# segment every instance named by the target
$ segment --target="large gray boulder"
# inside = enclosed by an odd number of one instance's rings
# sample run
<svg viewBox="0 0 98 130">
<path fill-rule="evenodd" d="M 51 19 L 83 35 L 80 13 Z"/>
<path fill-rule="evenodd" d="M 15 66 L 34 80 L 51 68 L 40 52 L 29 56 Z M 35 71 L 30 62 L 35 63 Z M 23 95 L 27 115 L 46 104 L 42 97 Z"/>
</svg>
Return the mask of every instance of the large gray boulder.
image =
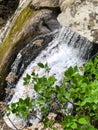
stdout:
<svg viewBox="0 0 98 130">
<path fill-rule="evenodd" d="M 70 29 L 76 32 L 90 40 L 90 41 L 98 43 L 98 0 L 60 0 L 60 4 L 62 12 L 59 16 L 58 19 L 62 26 L 63 25 L 69 27 Z"/>
</svg>

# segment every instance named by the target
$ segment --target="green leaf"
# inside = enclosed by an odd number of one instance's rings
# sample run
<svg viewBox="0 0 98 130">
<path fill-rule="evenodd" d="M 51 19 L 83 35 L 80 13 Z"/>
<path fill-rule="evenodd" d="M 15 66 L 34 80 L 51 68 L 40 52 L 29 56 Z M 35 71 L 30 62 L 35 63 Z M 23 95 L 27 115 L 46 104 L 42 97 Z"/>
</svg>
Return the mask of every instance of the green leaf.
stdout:
<svg viewBox="0 0 98 130">
<path fill-rule="evenodd" d="M 51 86 L 58 80 L 53 76 L 50 76 L 48 79 L 48 85 Z"/>
<path fill-rule="evenodd" d="M 22 116 L 23 119 L 26 119 L 28 115 L 28 113 L 23 113 Z"/>
<path fill-rule="evenodd" d="M 45 68 L 44 64 L 42 63 L 38 63 L 37 65 L 41 68 Z"/>
<path fill-rule="evenodd" d="M 98 129 L 94 128 L 94 126 L 89 126 L 85 129 L 88 130 L 96 130 Z M 84 129 L 83 128 L 83 130 L 84 130 Z"/>
<path fill-rule="evenodd" d="M 37 92 L 39 92 L 41 87 L 40 86 L 42 85 L 35 84 L 34 86 L 34 90 Z"/>
<path fill-rule="evenodd" d="M 76 123 L 74 122 L 71 126 L 72 129 L 77 129 L 78 128 Z"/>
<path fill-rule="evenodd" d="M 16 113 L 17 111 L 17 109 L 12 109 L 12 113 Z"/>
<path fill-rule="evenodd" d="M 25 75 L 27 76 L 23 78 L 24 82 L 24 83 L 22 84 L 27 85 L 30 83 L 31 76 L 28 74 Z"/>
<path fill-rule="evenodd" d="M 30 97 L 27 97 L 25 100 L 26 105 L 28 106 L 30 102 Z"/>
<path fill-rule="evenodd" d="M 21 111 L 21 113 L 26 111 L 26 106 L 23 106 L 21 105 L 18 110 L 20 113 Z"/>
<path fill-rule="evenodd" d="M 32 77 L 28 74 L 27 73 L 26 77 L 29 81 L 31 78 Z"/>
<path fill-rule="evenodd" d="M 80 118 L 78 121 L 78 123 L 84 125 L 88 124 L 88 120 L 84 118 Z"/>
<path fill-rule="evenodd" d="M 45 104 L 46 99 L 45 101 L 42 97 L 39 97 L 37 101 L 37 103 L 41 105 L 44 104 Z"/>
<path fill-rule="evenodd" d="M 12 109 L 16 108 L 17 103 L 12 103 L 11 106 Z"/>
</svg>

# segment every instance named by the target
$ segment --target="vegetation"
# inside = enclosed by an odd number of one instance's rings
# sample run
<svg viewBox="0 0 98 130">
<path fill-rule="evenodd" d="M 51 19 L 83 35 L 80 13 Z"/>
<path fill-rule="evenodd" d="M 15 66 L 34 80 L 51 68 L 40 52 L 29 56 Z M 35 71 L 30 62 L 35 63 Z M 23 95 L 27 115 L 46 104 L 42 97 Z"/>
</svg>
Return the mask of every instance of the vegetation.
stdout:
<svg viewBox="0 0 98 130">
<path fill-rule="evenodd" d="M 50 69 L 47 64 L 38 63 L 39 67 L 46 70 L 44 75 L 40 77 L 34 70 L 30 76 L 28 73 L 24 79 L 24 85 L 26 85 L 32 83 L 34 84 L 34 89 L 38 95 L 37 100 L 31 99 L 28 96 L 25 100 L 21 99 L 16 103 L 13 103 L 12 105 L 8 107 L 8 114 L 13 113 L 17 115 L 15 116 L 21 116 L 22 118 L 26 118 L 29 116 L 29 112 L 34 108 L 35 108 L 39 107 L 41 112 L 43 116 L 43 120 L 45 127 L 51 127 L 52 130 L 52 126 L 55 122 L 59 122 L 65 130 L 97 130 L 98 128 L 98 77 L 98 56 L 92 60 L 88 61 L 86 65 L 82 67 L 78 68 L 77 66 L 73 67 L 74 68 L 70 67 L 64 72 L 64 74 L 61 85 L 60 86 L 56 85 L 57 80 L 53 75 L 49 76 L 49 73 Z M 55 121 L 49 120 L 48 120 L 47 116 L 51 111 L 56 114 L 58 118 L 55 118 Z M 71 106 L 71 109 L 69 109 L 68 104 L 72 105 Z M 82 73 L 79 72 L 82 70 Z"/>
</svg>

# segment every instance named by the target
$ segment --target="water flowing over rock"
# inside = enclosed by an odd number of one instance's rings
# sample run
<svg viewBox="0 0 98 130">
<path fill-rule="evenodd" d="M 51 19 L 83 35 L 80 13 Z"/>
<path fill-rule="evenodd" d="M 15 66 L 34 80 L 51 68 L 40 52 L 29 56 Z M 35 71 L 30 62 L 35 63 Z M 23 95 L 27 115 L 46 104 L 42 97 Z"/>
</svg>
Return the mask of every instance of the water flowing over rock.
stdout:
<svg viewBox="0 0 98 130">
<path fill-rule="evenodd" d="M 51 68 L 49 75 L 53 75 L 58 79 L 58 83 L 59 85 L 61 81 L 63 76 L 63 73 L 68 67 L 77 65 L 80 66 L 84 64 L 90 57 L 92 52 L 93 44 L 89 41 L 75 33 L 64 27 L 63 27 L 58 31 L 54 32 L 56 35 L 50 43 L 48 43 L 48 46 L 41 51 L 38 56 L 36 54 L 33 58 L 35 59 L 31 62 L 29 57 L 29 59 L 26 58 L 25 60 L 26 55 L 28 58 L 28 52 L 33 56 L 34 54 L 34 50 L 31 54 L 30 48 L 34 47 L 34 45 L 30 43 L 31 44 L 29 44 L 19 52 L 15 61 L 12 65 L 11 70 L 13 73 L 17 73 L 15 74 L 20 77 L 20 76 L 23 72 L 24 69 L 25 71 L 24 73 L 16 85 L 14 84 L 17 82 L 11 82 L 13 83 L 8 82 L 8 88 L 13 89 L 14 91 L 14 95 L 13 93 L 8 95 L 7 99 L 6 97 L 6 102 L 8 102 L 8 104 L 10 104 L 14 102 L 17 102 L 19 98 L 26 98 L 28 95 L 30 98 L 34 98 L 36 101 L 37 95 L 38 94 L 34 91 L 32 83 L 30 86 L 26 87 L 23 84 L 23 78 L 27 73 L 31 74 L 32 72 L 33 67 L 34 67 L 40 62 L 44 63 L 48 63 L 49 67 L 50 68 Z M 16 115 L 11 114 L 9 117 L 17 127 L 19 129 L 21 129 L 21 125 L 20 124 L 22 124 L 22 128 L 28 124 L 35 124 L 39 122 L 41 120 L 42 116 L 38 109 L 34 112 L 37 113 L 36 119 L 33 115 L 28 118 L 28 120 L 24 121 L 20 118 L 15 116 Z M 40 76 L 44 75 L 44 70 L 40 69 L 40 71 L 38 68 L 37 72 Z M 9 124 L 9 119 L 6 117 L 4 118 L 7 124 L 12 128 L 13 128 L 12 124 L 10 122 Z M 32 43 L 36 41 L 39 38 L 43 38 L 42 36 L 38 36 L 36 40 L 36 37 L 35 40 L 33 39 Z M 46 36 L 43 37 L 47 39 L 48 37 L 47 33 Z M 29 63 L 31 64 L 27 67 L 27 63 L 28 65 Z M 50 34 L 49 34 L 50 36 L 52 35 Z M 38 55 L 37 51 L 35 54 L 37 53 Z M 58 34 L 56 33 L 59 32 Z M 31 59 L 32 61 L 32 56 Z M 9 101 L 10 99 L 10 102 L 7 101 Z"/>
<path fill-rule="evenodd" d="M 91 41 L 98 43 L 98 0 L 60 0 L 60 3 L 62 12 L 59 16 L 58 19 L 60 23 L 64 26 L 66 26 L 70 28 L 72 30 L 76 32 L 85 37 Z"/>
<path fill-rule="evenodd" d="M 50 75 L 54 75 L 59 80 L 58 85 L 61 82 L 63 73 L 68 67 L 77 65 L 80 66 L 85 64 L 88 59 L 89 59 L 97 53 L 98 53 L 98 45 L 92 42 L 97 42 L 97 28 L 98 30 L 97 23 L 97 15 L 98 9 L 97 4 L 98 4 L 97 0 L 66 0 L 20 0 L 19 5 L 13 16 L 9 20 L 5 26 L 1 29 L 2 35 L 0 33 L 0 39 L 2 44 L 0 46 L 0 93 L 1 91 L 0 100 L 5 88 L 5 100 L 8 105 L 14 102 L 18 101 L 19 97 L 24 98 L 28 96 L 37 98 L 37 95 L 33 88 L 32 84 L 28 88 L 24 87 L 23 82 L 23 78 L 27 73 L 31 74 L 32 70 L 36 66 L 38 62 L 48 63 L 49 67 L 51 68 Z M 19 130 L 30 124 L 38 123 L 42 119 L 42 114 L 37 110 L 32 111 L 37 113 L 40 120 L 32 115 L 25 121 L 19 117 L 12 114 L 8 118 L 6 115 L 4 118 L 7 124 L 13 129 L 16 129 L 13 125 L 10 120 L 16 125 Z M 59 24 L 57 20 L 57 17 L 60 12 L 60 8 L 61 8 L 62 13 L 59 15 L 58 19 L 62 25 L 66 26 L 68 27 L 64 27 Z M 39 75 L 43 75 L 45 71 L 37 70 Z M 69 27 L 70 29 L 66 28 Z"/>
<path fill-rule="evenodd" d="M 0 90 L 4 89 L 5 83 L 5 78 L 10 70 L 9 69 L 15 57 L 19 51 L 20 50 L 33 38 L 38 35 L 42 35 L 50 32 L 54 30 L 59 27 L 59 25 L 56 19 L 58 14 L 58 10 L 54 10 L 44 9 L 36 11 L 32 9 L 31 10 L 30 1 L 28 1 L 20 12 L 19 11 L 19 15 L 14 19 L 14 23 L 12 20 L 12 25 L 10 30 L 9 31 L 2 44 L 0 47 Z M 24 6 L 24 3 L 20 3 L 23 4 Z"/>
<path fill-rule="evenodd" d="M 6 79 L 7 79 L 7 88 L 13 88 L 15 87 L 17 82 L 23 73 L 26 68 L 30 63 L 33 60 L 38 56 L 39 53 L 40 55 L 41 50 L 45 49 L 48 45 L 48 44 L 52 39 L 53 41 L 54 36 L 58 33 L 58 29 L 55 30 L 55 31 L 47 33 L 47 34 L 37 36 L 22 49 L 21 49 L 12 65 L 11 66 L 10 70 L 11 70 Z M 87 38 L 82 37 L 79 35 L 73 32 L 66 28 L 61 29 L 63 30 L 62 35 L 59 36 L 59 37 L 61 40 L 59 43 L 65 42 L 66 44 L 64 45 L 68 45 L 75 49 L 76 47 L 76 51 L 78 48 L 80 57 L 81 59 L 81 57 L 86 60 L 90 58 L 92 56 L 96 54 L 98 47 L 98 46 L 95 47 L 96 44 L 93 44 L 86 39 Z M 6 93 L 6 101 L 8 102 L 11 98 L 13 94 L 14 93 Z M 56 39 L 57 41 L 58 41 L 58 39 Z M 42 59 L 41 63 L 43 61 Z M 74 61 L 74 56 L 73 59 Z M 66 49 L 67 51 L 67 48 Z"/>
</svg>

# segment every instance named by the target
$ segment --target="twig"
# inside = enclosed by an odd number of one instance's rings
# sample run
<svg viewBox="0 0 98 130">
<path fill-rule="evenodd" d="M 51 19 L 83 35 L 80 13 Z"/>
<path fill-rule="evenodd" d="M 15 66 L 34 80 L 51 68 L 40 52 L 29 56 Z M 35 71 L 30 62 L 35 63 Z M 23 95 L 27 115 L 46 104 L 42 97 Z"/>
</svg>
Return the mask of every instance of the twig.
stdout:
<svg viewBox="0 0 98 130">
<path fill-rule="evenodd" d="M 17 129 L 15 130 L 19 130 L 18 129 L 8 116 L 7 116 L 12 125 Z"/>
<path fill-rule="evenodd" d="M 41 120 L 38 116 L 34 114 L 34 116 L 40 120 Z"/>
</svg>

